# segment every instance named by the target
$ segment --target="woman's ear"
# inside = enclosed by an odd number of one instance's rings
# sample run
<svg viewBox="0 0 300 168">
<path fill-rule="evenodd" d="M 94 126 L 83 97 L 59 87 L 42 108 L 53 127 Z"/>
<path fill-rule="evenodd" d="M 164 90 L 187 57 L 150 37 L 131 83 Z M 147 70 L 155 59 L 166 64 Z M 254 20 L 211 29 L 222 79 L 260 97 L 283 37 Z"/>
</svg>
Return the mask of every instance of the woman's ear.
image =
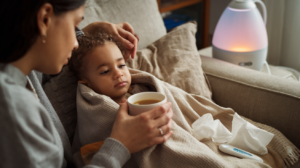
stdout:
<svg viewBox="0 0 300 168">
<path fill-rule="evenodd" d="M 37 23 L 40 33 L 40 34 L 44 39 L 47 35 L 47 31 L 52 21 L 54 15 L 53 6 L 49 3 L 45 3 L 39 10 L 37 14 Z"/>
</svg>

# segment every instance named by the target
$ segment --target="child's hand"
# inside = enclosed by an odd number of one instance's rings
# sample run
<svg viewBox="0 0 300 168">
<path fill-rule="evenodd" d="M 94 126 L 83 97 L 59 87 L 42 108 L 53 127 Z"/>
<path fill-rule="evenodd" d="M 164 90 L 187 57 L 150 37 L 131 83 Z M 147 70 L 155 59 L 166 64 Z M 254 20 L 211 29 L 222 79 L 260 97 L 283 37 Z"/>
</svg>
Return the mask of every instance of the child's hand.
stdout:
<svg viewBox="0 0 300 168">
<path fill-rule="evenodd" d="M 172 134 L 171 128 L 173 112 L 171 108 L 171 103 L 169 102 L 155 108 L 147 112 L 142 113 L 136 116 L 132 116 L 128 115 L 128 105 L 125 99 L 120 104 L 119 112 L 113 127 L 113 129 L 110 137 L 115 139 L 119 141 L 128 149 L 130 153 L 134 153 L 151 146 L 162 143 L 169 139 Z M 159 128 L 161 129 L 164 135 L 161 135 Z"/>
<path fill-rule="evenodd" d="M 117 37 L 123 44 L 127 49 L 128 51 L 128 55 L 123 58 L 126 60 L 131 56 L 132 60 L 133 59 L 136 53 L 137 49 L 137 44 L 139 40 L 138 36 L 134 33 L 134 30 L 130 24 L 125 22 L 117 24 L 115 24 L 107 22 L 93 22 L 81 30 L 85 33 L 91 34 L 96 33 L 98 29 L 104 30 L 104 31 Z"/>
</svg>

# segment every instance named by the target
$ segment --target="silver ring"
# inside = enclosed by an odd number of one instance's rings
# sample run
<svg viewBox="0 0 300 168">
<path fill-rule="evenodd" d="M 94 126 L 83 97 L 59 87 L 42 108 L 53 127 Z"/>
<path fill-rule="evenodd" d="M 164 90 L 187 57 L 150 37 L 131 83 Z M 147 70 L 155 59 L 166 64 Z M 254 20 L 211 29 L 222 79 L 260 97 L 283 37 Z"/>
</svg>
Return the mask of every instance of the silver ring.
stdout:
<svg viewBox="0 0 300 168">
<path fill-rule="evenodd" d="M 160 132 L 161 136 L 165 135 L 164 134 L 162 129 L 160 128 L 158 128 Z"/>
</svg>

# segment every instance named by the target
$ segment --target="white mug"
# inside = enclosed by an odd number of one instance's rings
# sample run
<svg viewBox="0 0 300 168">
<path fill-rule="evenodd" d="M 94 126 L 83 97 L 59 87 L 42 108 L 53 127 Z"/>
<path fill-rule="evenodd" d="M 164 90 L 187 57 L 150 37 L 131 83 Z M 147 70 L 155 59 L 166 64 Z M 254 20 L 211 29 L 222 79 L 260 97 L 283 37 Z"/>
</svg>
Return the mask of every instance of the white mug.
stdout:
<svg viewBox="0 0 300 168">
<path fill-rule="evenodd" d="M 148 111 L 167 102 L 166 97 L 166 96 L 161 93 L 155 92 L 142 92 L 133 95 L 129 97 L 127 101 L 128 101 L 129 109 L 129 114 L 134 116 L 140 114 L 140 113 Z M 153 99 L 161 101 L 157 103 L 144 105 L 140 105 L 134 104 L 135 102 L 143 100 L 150 100 L 148 99 Z"/>
</svg>

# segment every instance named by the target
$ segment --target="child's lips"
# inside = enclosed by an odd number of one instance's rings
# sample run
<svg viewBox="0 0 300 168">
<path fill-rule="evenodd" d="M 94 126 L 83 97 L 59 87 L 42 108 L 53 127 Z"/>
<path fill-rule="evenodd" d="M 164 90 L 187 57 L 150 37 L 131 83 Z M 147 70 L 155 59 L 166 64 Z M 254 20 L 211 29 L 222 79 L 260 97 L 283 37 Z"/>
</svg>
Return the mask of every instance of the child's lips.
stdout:
<svg viewBox="0 0 300 168">
<path fill-rule="evenodd" d="M 121 82 L 114 86 L 117 87 L 122 87 L 128 84 L 126 83 L 128 82 L 125 81 Z"/>
</svg>

